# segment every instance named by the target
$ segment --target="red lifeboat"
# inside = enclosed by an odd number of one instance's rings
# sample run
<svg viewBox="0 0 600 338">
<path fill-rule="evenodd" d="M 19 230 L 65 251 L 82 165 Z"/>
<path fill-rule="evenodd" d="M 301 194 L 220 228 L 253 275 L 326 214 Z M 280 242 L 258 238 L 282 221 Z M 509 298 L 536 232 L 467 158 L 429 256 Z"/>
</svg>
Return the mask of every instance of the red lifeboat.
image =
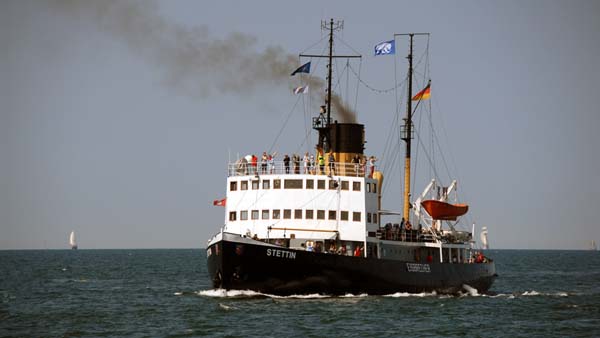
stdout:
<svg viewBox="0 0 600 338">
<path fill-rule="evenodd" d="M 426 200 L 420 203 L 427 212 L 433 219 L 438 220 L 447 220 L 452 221 L 456 220 L 460 216 L 466 214 L 468 210 L 468 205 L 464 204 L 452 204 L 440 201 L 434 200 Z"/>
</svg>

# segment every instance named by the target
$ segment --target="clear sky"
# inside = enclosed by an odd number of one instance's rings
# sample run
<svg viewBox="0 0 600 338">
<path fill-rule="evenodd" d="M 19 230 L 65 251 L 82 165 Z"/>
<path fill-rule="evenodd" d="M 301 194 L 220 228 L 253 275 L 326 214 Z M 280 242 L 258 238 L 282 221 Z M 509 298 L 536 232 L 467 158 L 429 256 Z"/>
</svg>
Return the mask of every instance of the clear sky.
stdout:
<svg viewBox="0 0 600 338">
<path fill-rule="evenodd" d="M 299 80 L 288 77 L 290 60 L 297 66 L 297 54 L 321 39 L 320 21 L 332 18 L 344 20 L 344 30 L 337 36 L 363 56 L 360 66 L 362 81 L 381 90 L 394 86 L 394 74 L 404 75 L 406 40 L 397 39 L 397 57 L 373 57 L 373 45 L 393 38 L 393 33 L 430 32 L 429 55 L 433 113 L 443 122 L 437 128 L 448 151 L 447 158 L 457 169 L 460 194 L 471 207 L 470 219 L 487 228 L 493 248 L 584 249 L 592 238 L 600 242 L 600 225 L 594 212 L 600 207 L 600 111 L 596 99 L 600 98 L 600 1 L 300 1 L 145 1 L 141 2 L 4 0 L 0 2 L 0 249 L 66 248 L 70 231 L 75 230 L 81 248 L 201 248 L 223 223 L 224 210 L 211 202 L 225 195 L 226 164 L 229 158 L 271 149 L 281 154 L 308 151 L 317 139 L 304 140 L 312 107 L 300 100 L 302 108 L 292 110 L 297 99 L 289 90 Z M 396 107 L 394 93 L 377 93 L 361 85 L 358 94 L 345 94 L 366 129 L 367 153 L 382 157 Z M 401 209 L 399 189 L 390 188 L 384 197 L 386 209 Z M 421 191 L 429 178 L 426 172 L 418 174 L 415 190 Z M 391 168 L 385 179 L 400 182 L 399 168 Z M 417 48 L 421 54 L 426 40 L 417 40 Z M 324 75 L 322 63 L 314 76 Z"/>
</svg>

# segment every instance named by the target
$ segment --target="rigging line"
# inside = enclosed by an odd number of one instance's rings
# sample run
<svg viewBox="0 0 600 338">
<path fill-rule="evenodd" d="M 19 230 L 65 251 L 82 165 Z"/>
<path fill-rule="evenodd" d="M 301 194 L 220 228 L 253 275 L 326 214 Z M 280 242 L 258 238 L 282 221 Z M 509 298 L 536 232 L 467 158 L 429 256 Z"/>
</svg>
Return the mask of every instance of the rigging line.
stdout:
<svg viewBox="0 0 600 338">
<path fill-rule="evenodd" d="M 361 78 L 356 72 L 351 65 L 349 68 L 352 72 L 357 78 L 360 83 L 369 89 L 374 92 L 387 94 L 388 93 L 394 90 L 399 86 L 403 84 L 401 83 L 397 83 L 394 87 L 385 89 L 378 89 L 368 84 L 363 80 Z"/>
<path fill-rule="evenodd" d="M 268 151 L 268 153 L 271 153 L 274 147 L 282 133 L 285 128 L 286 124 L 287 124 L 291 117 L 293 112 L 298 104 L 299 100 L 300 102 L 301 97 L 298 97 L 295 103 L 292 108 L 288 114 L 284 123 L 282 127 L 275 138 L 274 142 L 273 143 L 270 147 Z"/>
<path fill-rule="evenodd" d="M 323 41 L 327 36 L 328 35 L 324 35 L 320 40 L 308 47 L 299 54 L 303 54 L 305 53 L 312 48 Z"/>
<path fill-rule="evenodd" d="M 356 92 L 355 97 L 354 110 L 355 112 L 358 111 L 357 106 L 358 99 L 359 87 L 360 86 L 356 85 Z M 360 78 L 361 71 L 362 65 L 362 57 L 359 62 L 359 65 L 358 78 Z M 358 119 L 358 116 L 357 117 Z"/>
<path fill-rule="evenodd" d="M 339 37 L 337 33 L 334 33 L 334 35 L 336 38 L 338 40 L 347 47 L 349 48 L 355 53 L 362 59 L 362 55 L 351 46 L 347 43 L 340 37 Z"/>
</svg>

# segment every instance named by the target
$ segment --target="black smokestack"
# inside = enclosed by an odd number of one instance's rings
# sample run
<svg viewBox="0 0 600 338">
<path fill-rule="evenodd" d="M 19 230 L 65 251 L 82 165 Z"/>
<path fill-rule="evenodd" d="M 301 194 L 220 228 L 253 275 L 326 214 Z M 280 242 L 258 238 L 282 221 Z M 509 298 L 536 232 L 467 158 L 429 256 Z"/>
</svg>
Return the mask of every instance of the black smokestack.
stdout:
<svg viewBox="0 0 600 338">
<path fill-rule="evenodd" d="M 252 92 L 259 87 L 287 84 L 291 90 L 290 73 L 298 67 L 297 57 L 285 52 L 280 46 L 270 46 L 261 51 L 257 51 L 257 38 L 243 33 L 232 33 L 222 39 L 212 38 L 206 26 L 192 28 L 165 20 L 159 13 L 157 3 L 150 1 L 122 1 L 112 0 L 92 1 L 70 0 L 52 0 L 51 5 L 62 12 L 77 16 L 98 25 L 100 29 L 121 40 L 138 55 L 142 58 L 157 65 L 163 73 L 165 84 L 187 95 L 194 97 L 206 97 L 216 93 L 231 93 L 236 94 Z M 331 98 L 339 119 L 345 122 L 355 122 L 354 113 L 343 105 L 339 97 Z M 318 78 L 311 77 L 309 83 L 311 95 L 324 97 L 324 82 Z"/>
</svg>

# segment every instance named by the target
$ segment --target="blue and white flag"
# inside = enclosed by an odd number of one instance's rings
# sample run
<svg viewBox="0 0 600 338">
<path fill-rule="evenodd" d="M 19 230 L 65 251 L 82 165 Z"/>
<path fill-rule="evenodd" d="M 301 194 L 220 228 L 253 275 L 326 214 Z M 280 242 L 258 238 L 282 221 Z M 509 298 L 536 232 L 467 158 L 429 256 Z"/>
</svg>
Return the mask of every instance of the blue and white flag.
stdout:
<svg viewBox="0 0 600 338">
<path fill-rule="evenodd" d="M 307 63 L 301 66 L 292 73 L 291 76 L 293 76 L 297 73 L 310 73 L 310 70 L 311 62 L 307 62 Z"/>
<path fill-rule="evenodd" d="M 375 56 L 380 55 L 395 54 L 395 40 L 391 40 L 389 41 L 381 42 L 375 46 Z"/>
</svg>

